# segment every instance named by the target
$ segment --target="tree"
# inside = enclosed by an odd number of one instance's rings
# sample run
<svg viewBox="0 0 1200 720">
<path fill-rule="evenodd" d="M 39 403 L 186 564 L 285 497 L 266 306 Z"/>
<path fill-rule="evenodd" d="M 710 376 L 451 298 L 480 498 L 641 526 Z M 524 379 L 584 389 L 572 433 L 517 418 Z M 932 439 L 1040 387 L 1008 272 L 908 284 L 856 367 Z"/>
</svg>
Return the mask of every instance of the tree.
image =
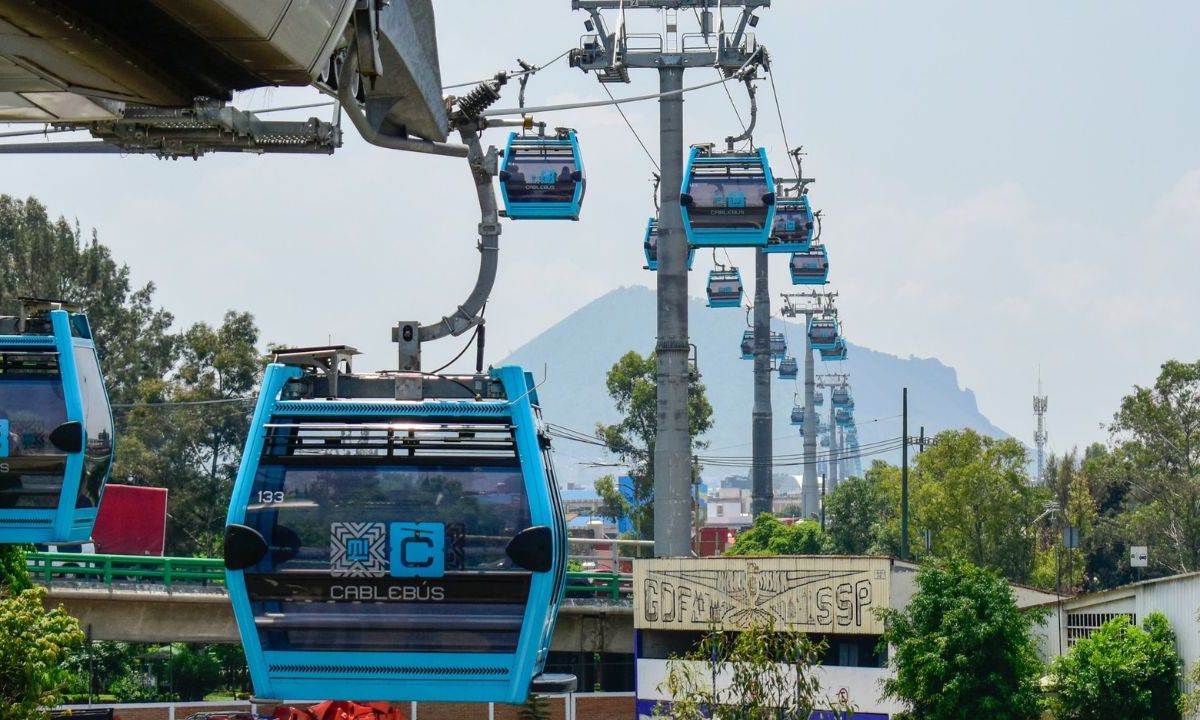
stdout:
<svg viewBox="0 0 1200 720">
<path fill-rule="evenodd" d="M 609 451 L 617 455 L 628 467 L 633 483 L 633 502 L 621 494 L 614 479 L 608 476 L 597 481 L 596 489 L 603 501 L 603 514 L 616 519 L 629 516 L 638 537 L 647 538 L 653 537 L 654 452 L 658 426 L 657 387 L 657 364 L 654 352 L 644 357 L 633 350 L 620 357 L 606 375 L 607 391 L 624 418 L 616 424 L 598 424 L 596 434 L 605 444 Z M 699 439 L 712 425 L 712 410 L 698 372 L 694 372 L 688 387 L 689 430 L 694 450 L 703 449 L 708 444 Z"/>
<path fill-rule="evenodd" d="M 1032 528 L 1049 498 L 1045 490 L 1031 486 L 1026 471 L 1028 460 L 1024 446 L 1013 438 L 999 440 L 968 430 L 941 432 L 931 447 L 917 456 L 915 469 L 911 476 L 910 499 L 915 538 L 928 528 L 932 533 L 932 553 L 940 557 L 961 556 L 982 567 L 993 568 L 1015 582 L 1026 582 L 1034 569 L 1035 547 Z"/>
<path fill-rule="evenodd" d="M 26 546 L 16 545 L 0 545 L 0 597 L 9 594 L 14 594 L 32 587 L 25 556 Z"/>
<path fill-rule="evenodd" d="M 169 488 L 171 515 L 167 538 L 168 552 L 212 556 L 219 554 L 226 508 L 248 431 L 253 399 L 263 361 L 256 350 L 258 332 L 251 314 L 229 311 L 220 328 L 197 322 L 179 337 L 180 363 L 166 379 L 144 383 L 140 388 L 142 403 L 125 412 L 114 475 L 135 483 Z"/>
<path fill-rule="evenodd" d="M 1181 694 L 1179 688 L 1182 662 L 1175 650 L 1175 639 L 1166 618 L 1158 612 L 1146 616 L 1142 629 L 1132 625 L 1128 617 L 1121 615 L 1110 620 L 1086 638 L 1080 638 L 1068 653 L 1055 659 L 1051 673 L 1055 691 L 1050 702 L 1055 717 L 1059 720 L 1123 720 L 1127 718 L 1154 718 L 1158 720 L 1172 720 L 1181 717 Z"/>
<path fill-rule="evenodd" d="M 669 717 L 679 720 L 700 720 L 715 717 L 735 717 L 741 720 L 775 720 L 779 718 L 808 718 L 815 708 L 824 706 L 844 713 L 851 709 L 822 699 L 819 680 L 814 671 L 824 648 L 800 632 L 778 631 L 762 624 L 754 624 L 738 633 L 727 633 L 718 628 L 709 631 L 691 651 L 672 657 L 668 662 L 666 677 L 658 689 L 671 698 L 670 705 L 662 704 L 655 711 L 655 717 Z M 728 682 L 718 682 L 718 676 L 728 678 Z"/>
<path fill-rule="evenodd" d="M 42 720 L 47 714 L 40 708 L 57 706 L 60 690 L 71 679 L 64 663 L 72 650 L 83 643 L 84 637 L 76 619 L 67 614 L 62 607 L 47 611 L 42 604 L 47 590 L 38 586 L 0 596 L 0 703 L 5 720 Z"/>
<path fill-rule="evenodd" d="M 862 478 L 843 479 L 825 499 L 827 549 L 834 554 L 858 555 L 865 554 L 899 555 L 900 468 L 875 459 Z"/>
<path fill-rule="evenodd" d="M 764 512 L 756 517 L 753 526 L 737 534 L 733 545 L 726 549 L 725 555 L 735 556 L 742 555 L 811 555 L 821 553 L 824 543 L 823 535 L 818 524 L 812 521 L 799 521 L 789 525 L 781 523 L 775 516 Z"/>
<path fill-rule="evenodd" d="M 884 695 L 907 704 L 910 717 L 925 720 L 963 720 L 986 717 L 995 720 L 1031 720 L 1039 714 L 1038 679 L 1043 669 L 1029 632 L 1039 619 L 1039 613 L 1019 610 L 1009 586 L 995 571 L 980 568 L 960 559 L 931 561 L 918 572 L 916 591 L 906 608 L 879 610 L 888 627 L 880 641 L 880 647 L 892 647 L 890 662 L 896 676 L 883 681 Z"/>
<path fill-rule="evenodd" d="M 84 306 L 88 313 L 110 396 L 115 403 L 132 402 L 141 381 L 162 377 L 174 364 L 174 339 L 169 333 L 172 315 L 153 306 L 154 283 L 133 289 L 128 265 L 118 265 L 93 231 L 90 241 L 84 241 L 78 225 L 71 226 L 63 217 L 51 222 L 45 207 L 34 198 L 24 201 L 0 194 L 0 314 L 15 314 L 17 307 L 16 297 L 27 296 L 64 300 Z"/>
<path fill-rule="evenodd" d="M 1134 392 L 1123 398 L 1110 429 L 1119 443 L 1116 450 L 1130 467 L 1129 511 L 1123 522 L 1127 534 L 1153 547 L 1151 562 L 1174 573 L 1185 573 L 1200 570 L 1200 362 L 1186 363 L 1172 360 L 1163 364 L 1153 387 L 1135 387 Z"/>
</svg>

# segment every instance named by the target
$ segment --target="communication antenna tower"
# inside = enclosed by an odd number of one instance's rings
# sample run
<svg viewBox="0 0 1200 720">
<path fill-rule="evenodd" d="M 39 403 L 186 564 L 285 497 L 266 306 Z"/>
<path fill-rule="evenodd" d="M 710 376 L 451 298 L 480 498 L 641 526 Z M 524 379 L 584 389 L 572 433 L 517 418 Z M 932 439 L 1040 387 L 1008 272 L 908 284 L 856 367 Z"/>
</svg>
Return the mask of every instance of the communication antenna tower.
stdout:
<svg viewBox="0 0 1200 720">
<path fill-rule="evenodd" d="M 1036 419 L 1036 429 L 1034 435 L 1034 439 L 1036 451 L 1036 470 L 1035 485 L 1044 485 L 1044 453 L 1048 435 L 1045 429 L 1045 417 L 1048 406 L 1048 396 L 1042 394 L 1042 384 L 1039 367 L 1037 395 L 1033 397 L 1033 408 Z"/>
</svg>

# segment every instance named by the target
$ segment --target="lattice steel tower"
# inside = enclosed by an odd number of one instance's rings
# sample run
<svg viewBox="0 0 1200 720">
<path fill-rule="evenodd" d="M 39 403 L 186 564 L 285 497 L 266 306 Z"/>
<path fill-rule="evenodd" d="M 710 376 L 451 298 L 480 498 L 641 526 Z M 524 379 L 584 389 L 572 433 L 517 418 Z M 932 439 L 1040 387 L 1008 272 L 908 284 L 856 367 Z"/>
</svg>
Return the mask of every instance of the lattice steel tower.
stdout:
<svg viewBox="0 0 1200 720">
<path fill-rule="evenodd" d="M 1039 371 L 1037 395 L 1033 397 L 1033 408 L 1036 419 L 1036 429 L 1034 435 L 1034 439 L 1036 451 L 1036 470 L 1035 485 L 1044 485 L 1044 465 L 1045 451 L 1048 435 L 1045 429 L 1045 417 L 1048 406 L 1048 397 L 1042 394 L 1042 385 Z"/>
</svg>

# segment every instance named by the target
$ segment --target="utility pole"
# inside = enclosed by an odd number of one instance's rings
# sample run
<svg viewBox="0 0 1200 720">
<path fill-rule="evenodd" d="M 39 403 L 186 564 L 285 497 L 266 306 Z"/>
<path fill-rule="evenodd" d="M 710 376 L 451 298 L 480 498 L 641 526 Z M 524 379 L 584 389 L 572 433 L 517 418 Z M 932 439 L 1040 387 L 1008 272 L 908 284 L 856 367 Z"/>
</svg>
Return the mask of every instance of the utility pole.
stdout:
<svg viewBox="0 0 1200 720">
<path fill-rule="evenodd" d="M 909 528 L 908 495 L 908 451 L 909 439 L 907 434 L 908 426 L 908 417 L 907 388 L 905 387 L 902 394 L 902 434 L 901 495 L 901 546 L 900 551 L 902 560 L 907 560 L 909 556 L 909 549 L 908 532 Z"/>
<path fill-rule="evenodd" d="M 773 512 L 773 454 L 771 388 L 770 305 L 768 271 L 768 255 L 760 248 L 755 251 L 755 291 L 753 311 L 754 337 L 754 400 L 752 412 L 752 491 L 751 514 L 754 518 L 764 512 Z"/>
<path fill-rule="evenodd" d="M 654 481 L 655 557 L 691 555 L 691 441 L 688 402 L 689 376 L 688 372 L 687 261 L 688 248 L 679 203 L 683 174 L 683 75 L 686 67 L 718 67 L 732 76 L 745 67 L 760 49 L 747 29 L 758 23 L 753 10 L 770 6 L 770 0 L 728 0 L 721 5 L 742 10 L 733 36 L 725 34 L 723 16 L 718 18 L 718 28 L 714 34 L 711 9 L 695 0 L 639 0 L 634 8 L 623 0 L 571 0 L 572 10 L 585 10 L 589 15 L 581 47 L 570 52 L 570 66 L 596 72 L 601 83 L 629 82 L 630 69 L 652 69 L 658 71 L 660 90 L 660 195 L 658 229 L 657 314 L 657 438 L 653 463 Z M 649 50 L 628 47 L 625 17 L 630 10 L 663 10 L 667 20 L 657 48 Z M 701 9 L 701 34 L 706 44 L 685 48 L 678 26 L 678 9 Z M 600 10 L 619 10 L 616 32 L 609 32 Z M 707 39 L 715 34 L 715 47 Z"/>
<path fill-rule="evenodd" d="M 808 327 L 813 315 L 832 310 L 837 293 L 811 291 L 807 293 L 782 293 L 784 302 L 781 312 L 785 317 L 794 318 L 801 316 L 805 317 L 804 336 L 805 385 L 804 400 L 805 404 L 803 442 L 805 462 L 803 467 L 802 490 L 802 504 L 803 514 L 806 519 L 818 519 L 821 504 L 820 489 L 817 478 L 817 430 L 818 418 L 814 407 L 815 371 L 812 345 L 808 333 Z"/>
</svg>

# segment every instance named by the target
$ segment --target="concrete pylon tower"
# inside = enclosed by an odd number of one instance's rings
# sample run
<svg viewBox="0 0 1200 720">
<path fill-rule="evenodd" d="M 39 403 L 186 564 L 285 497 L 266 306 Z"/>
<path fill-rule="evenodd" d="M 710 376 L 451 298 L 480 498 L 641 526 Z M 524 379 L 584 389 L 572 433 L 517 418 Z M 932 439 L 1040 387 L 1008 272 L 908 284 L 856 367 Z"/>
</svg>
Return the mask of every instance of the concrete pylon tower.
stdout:
<svg viewBox="0 0 1200 720">
<path fill-rule="evenodd" d="M 1044 473 L 1045 451 L 1048 435 L 1045 429 L 1045 417 L 1048 406 L 1048 396 L 1042 394 L 1042 385 L 1039 367 L 1037 395 L 1033 397 L 1033 408 L 1036 419 L 1036 429 L 1034 435 L 1034 439 L 1036 451 L 1036 471 L 1035 484 L 1040 486 L 1045 482 Z"/>
</svg>

